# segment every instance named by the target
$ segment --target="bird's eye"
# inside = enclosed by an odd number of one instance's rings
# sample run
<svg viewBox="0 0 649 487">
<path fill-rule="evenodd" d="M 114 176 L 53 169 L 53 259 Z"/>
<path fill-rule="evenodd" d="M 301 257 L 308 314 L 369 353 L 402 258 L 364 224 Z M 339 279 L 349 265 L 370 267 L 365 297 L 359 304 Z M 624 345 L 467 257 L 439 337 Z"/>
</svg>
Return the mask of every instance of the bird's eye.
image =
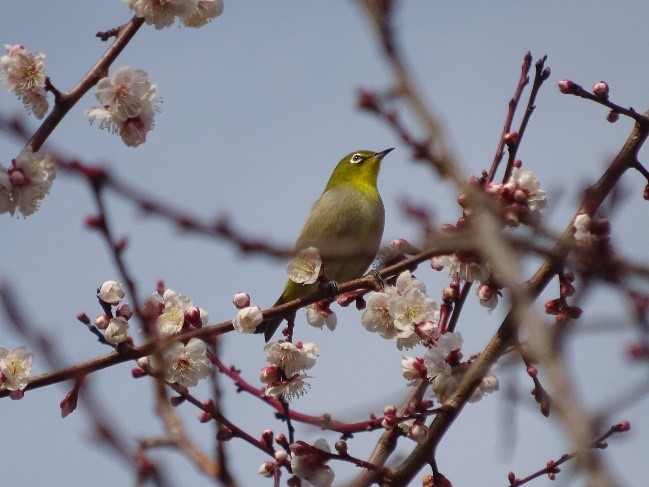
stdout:
<svg viewBox="0 0 649 487">
<path fill-rule="evenodd" d="M 353 164 L 360 163 L 363 159 L 363 157 L 358 153 L 357 153 L 352 156 L 351 161 Z"/>
</svg>

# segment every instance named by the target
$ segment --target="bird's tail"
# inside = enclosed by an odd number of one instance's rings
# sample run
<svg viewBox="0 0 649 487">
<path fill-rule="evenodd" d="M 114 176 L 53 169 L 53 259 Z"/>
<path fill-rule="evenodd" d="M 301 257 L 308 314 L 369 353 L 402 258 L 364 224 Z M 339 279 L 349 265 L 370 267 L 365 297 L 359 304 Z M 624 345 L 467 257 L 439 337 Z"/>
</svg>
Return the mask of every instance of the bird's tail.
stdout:
<svg viewBox="0 0 649 487">
<path fill-rule="evenodd" d="M 265 320 L 256 327 L 255 333 L 264 333 L 265 339 L 266 342 L 270 341 L 273 335 L 279 327 L 281 323 L 284 319 L 283 317 L 273 317 Z"/>
</svg>

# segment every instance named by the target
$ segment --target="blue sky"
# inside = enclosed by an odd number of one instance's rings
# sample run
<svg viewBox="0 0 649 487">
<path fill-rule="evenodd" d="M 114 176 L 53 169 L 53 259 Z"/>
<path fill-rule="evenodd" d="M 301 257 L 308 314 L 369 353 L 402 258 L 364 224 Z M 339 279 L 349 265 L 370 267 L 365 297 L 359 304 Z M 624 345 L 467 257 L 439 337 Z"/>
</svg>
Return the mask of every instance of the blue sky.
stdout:
<svg viewBox="0 0 649 487">
<path fill-rule="evenodd" d="M 391 79 L 361 8 L 353 2 L 225 2 L 225 13 L 203 29 L 143 27 L 113 67 L 128 65 L 147 71 L 165 103 L 146 144 L 136 149 L 126 148 L 118 137 L 89 125 L 82 112 L 97 102 L 89 92 L 56 129 L 48 144 L 86 162 L 103 165 L 144 192 L 208 220 L 226 213 L 241 231 L 289 246 L 336 162 L 351 150 L 397 148 L 384 162 L 379 184 L 386 207 L 385 241 L 401 236 L 416 242 L 419 230 L 401 216 L 400 201 L 405 197 L 433 208 L 437 222 L 454 222 L 459 215 L 454 189 L 425 167 L 410 162 L 408 151 L 384 124 L 355 108 L 357 88 L 389 88 Z M 587 87 L 602 78 L 610 84 L 612 100 L 643 111 L 649 103 L 646 22 L 649 6 L 642 0 L 622 2 L 501 2 L 403 2 L 396 21 L 409 62 L 427 98 L 445 124 L 453 148 L 467 174 L 488 170 L 525 51 L 547 56 L 553 74 L 542 91 L 519 156 L 540 178 L 550 197 L 545 219 L 552 230 L 563 230 L 583 187 L 596 179 L 624 141 L 632 125 L 625 119 L 610 125 L 602 106 L 558 93 L 555 82 L 566 77 Z M 64 364 L 73 364 L 108 352 L 75 320 L 76 311 L 99 314 L 94 293 L 101 281 L 118 278 L 100 238 L 83 227 L 84 218 L 94 210 L 88 189 L 77 180 L 60 174 L 38 213 L 26 219 L 0 218 L 0 278 L 14 288 L 33 322 L 55 343 Z M 183 233 L 158 218 L 146 218 L 114 194 L 108 202 L 116 233 L 130 237 L 126 258 L 143 296 L 153 292 L 158 277 L 209 311 L 211 324 L 234 317 L 231 295 L 240 289 L 249 292 L 255 305 L 271 306 L 285 281 L 283 263 L 237 253 L 229 244 Z M 513 374 L 502 368 L 501 392 L 467 407 L 439 446 L 438 466 L 457 485 L 505 485 L 510 469 L 523 477 L 569 449 L 558 422 L 541 417 L 528 393 L 532 386 L 520 365 Z M 641 485 L 646 475 L 638 453 L 647 450 L 647 398 L 609 409 L 618 396 L 646 378 L 646 369 L 624 359 L 624 349 L 635 338 L 633 324 L 624 320 L 627 303 L 613 288 L 603 288 L 586 299 L 586 313 L 566 346 L 577 386 L 591 412 L 608 412 L 604 425 L 629 418 L 633 431 L 613 440 L 603 455 L 622 485 Z M 27 393 L 24 401 L 0 401 L 5 446 L 0 483 L 131 485 L 132 473 L 104 446 L 95 442 L 84 410 L 62 420 L 57 406 L 68 388 L 57 386 Z M 317 342 L 322 350 L 309 393 L 293 405 L 301 411 L 356 420 L 399 400 L 407 389 L 400 373 L 400 353 L 393 345 L 363 331 L 356 311 L 344 310 L 335 333 L 309 329 L 301 317 L 300 340 Z M 0 41 L 46 53 L 47 72 L 60 90 L 70 89 L 106 49 L 93 35 L 127 21 L 131 14 L 121 1 L 83 2 L 60 0 L 54 10 L 35 0 L 5 1 L 0 19 Z M 130 377 L 130 363 L 94 374 L 88 384 L 97 391 L 106 414 L 127 434 L 127 441 L 159 435 L 162 429 L 154 414 L 150 384 Z M 621 184 L 624 198 L 613 218 L 612 240 L 622 256 L 646 262 L 646 205 L 641 199 L 643 183 L 637 174 L 626 174 Z M 284 430 L 260 401 L 240 395 L 223 379 L 225 414 L 255 436 L 265 428 Z M 253 384 L 265 360 L 261 337 L 233 335 L 223 341 L 224 362 L 236 364 Z M 460 321 L 466 355 L 480 350 L 501 322 L 504 306 L 490 314 L 471 302 Z M 230 443 L 233 469 L 243 485 L 267 485 L 255 474 L 265 455 L 235 440 Z M 209 485 L 186 460 L 162 450 L 151 455 L 167 468 L 171 485 Z M 194 420 L 198 413 L 185 404 L 180 411 L 194 440 L 210 449 L 213 429 Z M 445 276 L 423 268 L 419 275 L 437 299 L 446 281 Z M 355 456 L 366 457 L 377 435 L 358 435 L 349 445 Z M 21 149 L 15 141 L 0 136 L 0 163 L 6 165 Z M 16 347 L 24 341 L 0 320 L 0 346 Z M 3 91 L 0 95 L 1 113 L 22 112 L 20 103 Z M 354 473 L 354 467 L 334 464 L 339 486 Z M 299 436 L 309 442 L 327 434 L 299 426 Z M 580 485 L 566 467 L 558 479 L 559 485 Z M 511 408 L 509 390 L 517 390 L 521 404 Z M 35 373 L 49 370 L 36 353 Z M 205 399 L 207 387 L 195 391 Z"/>
</svg>

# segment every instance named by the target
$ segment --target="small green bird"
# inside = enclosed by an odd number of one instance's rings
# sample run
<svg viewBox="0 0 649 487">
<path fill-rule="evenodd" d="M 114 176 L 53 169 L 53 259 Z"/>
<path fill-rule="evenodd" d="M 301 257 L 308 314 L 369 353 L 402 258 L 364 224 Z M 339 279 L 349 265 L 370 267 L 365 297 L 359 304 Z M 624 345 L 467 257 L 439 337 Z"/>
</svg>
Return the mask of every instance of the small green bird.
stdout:
<svg viewBox="0 0 649 487">
<path fill-rule="evenodd" d="M 377 179 L 382 159 L 394 149 L 392 148 L 377 153 L 363 150 L 351 153 L 343 158 L 336 166 L 322 194 L 313 207 L 302 229 L 295 245 L 295 254 L 311 246 L 317 248 L 320 254 L 326 278 L 332 281 L 342 282 L 361 277 L 375 258 L 381 242 L 384 226 L 384 206 L 377 187 Z M 282 294 L 276 302 L 274 306 L 311 294 L 318 289 L 318 282 L 305 285 L 288 280 Z M 257 327 L 256 333 L 264 333 L 267 343 L 285 318 L 275 317 L 264 321 Z"/>
</svg>

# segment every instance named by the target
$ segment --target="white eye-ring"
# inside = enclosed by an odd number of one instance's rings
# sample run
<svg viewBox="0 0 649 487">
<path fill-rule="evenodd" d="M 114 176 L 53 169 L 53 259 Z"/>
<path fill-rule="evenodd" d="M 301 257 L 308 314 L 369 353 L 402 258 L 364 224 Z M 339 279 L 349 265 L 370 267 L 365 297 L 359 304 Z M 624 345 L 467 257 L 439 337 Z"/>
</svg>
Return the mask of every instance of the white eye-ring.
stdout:
<svg viewBox="0 0 649 487">
<path fill-rule="evenodd" d="M 362 155 L 358 153 L 355 153 L 351 158 L 351 162 L 355 164 L 358 163 L 360 163 L 363 159 Z"/>
</svg>

